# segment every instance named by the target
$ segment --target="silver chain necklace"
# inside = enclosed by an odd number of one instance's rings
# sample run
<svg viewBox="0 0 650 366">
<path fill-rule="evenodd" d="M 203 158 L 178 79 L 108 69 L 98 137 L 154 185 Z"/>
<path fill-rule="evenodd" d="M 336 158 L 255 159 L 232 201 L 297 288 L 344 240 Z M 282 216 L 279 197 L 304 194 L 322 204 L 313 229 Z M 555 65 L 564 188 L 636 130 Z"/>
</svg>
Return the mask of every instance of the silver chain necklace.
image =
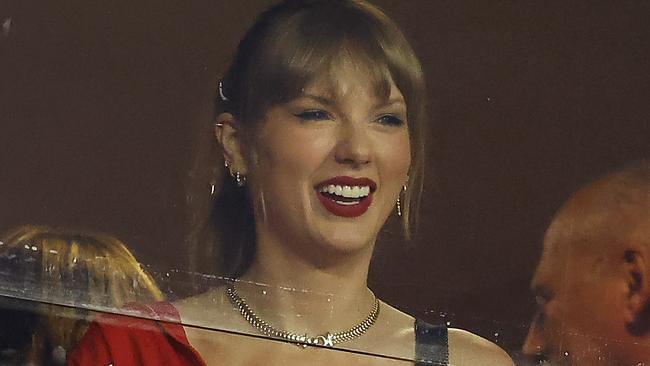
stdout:
<svg viewBox="0 0 650 366">
<path fill-rule="evenodd" d="M 375 303 L 369 315 L 360 323 L 348 330 L 334 333 L 327 332 L 323 335 L 319 335 L 312 337 L 303 334 L 299 334 L 279 329 L 259 318 L 242 297 L 239 296 L 233 282 L 228 282 L 226 289 L 227 296 L 233 305 L 237 307 L 240 313 L 249 324 L 262 334 L 268 336 L 296 343 L 301 346 L 315 345 L 328 347 L 332 347 L 336 344 L 343 342 L 350 341 L 357 338 L 366 333 L 371 326 L 375 323 L 379 316 L 380 308 L 379 301 L 375 296 Z"/>
</svg>

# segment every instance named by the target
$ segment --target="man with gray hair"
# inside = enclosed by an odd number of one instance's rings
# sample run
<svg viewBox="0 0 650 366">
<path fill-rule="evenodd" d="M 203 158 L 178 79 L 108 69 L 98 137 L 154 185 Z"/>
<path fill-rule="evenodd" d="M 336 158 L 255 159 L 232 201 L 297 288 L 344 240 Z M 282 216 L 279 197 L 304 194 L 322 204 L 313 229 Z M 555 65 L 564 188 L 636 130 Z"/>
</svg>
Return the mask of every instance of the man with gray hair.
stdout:
<svg viewBox="0 0 650 366">
<path fill-rule="evenodd" d="M 555 216 L 545 235 L 543 253 L 532 282 L 532 288 L 536 296 L 538 308 L 523 346 L 523 353 L 540 362 L 545 361 L 560 365 L 650 365 L 650 161 L 643 161 L 600 179 L 580 190 L 569 199 Z"/>
</svg>

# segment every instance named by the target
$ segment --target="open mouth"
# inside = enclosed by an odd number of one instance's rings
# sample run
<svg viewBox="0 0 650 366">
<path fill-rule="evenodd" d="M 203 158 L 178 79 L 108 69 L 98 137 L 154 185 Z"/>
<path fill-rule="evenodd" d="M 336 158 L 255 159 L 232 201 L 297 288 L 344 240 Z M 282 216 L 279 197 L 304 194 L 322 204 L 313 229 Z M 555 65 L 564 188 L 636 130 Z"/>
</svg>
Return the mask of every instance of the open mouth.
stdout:
<svg viewBox="0 0 650 366">
<path fill-rule="evenodd" d="M 330 184 L 320 188 L 319 192 L 328 198 L 335 201 L 339 204 L 346 205 L 350 205 L 359 204 L 361 200 L 366 199 L 369 195 L 371 190 L 369 186 L 351 186 L 343 185 L 345 186 Z"/>
<path fill-rule="evenodd" d="M 317 195 L 320 201 L 329 212 L 337 216 L 346 217 L 356 217 L 365 213 L 370 206 L 373 193 L 376 189 L 376 184 L 371 180 L 367 178 L 337 177 L 322 182 L 316 186 Z"/>
</svg>

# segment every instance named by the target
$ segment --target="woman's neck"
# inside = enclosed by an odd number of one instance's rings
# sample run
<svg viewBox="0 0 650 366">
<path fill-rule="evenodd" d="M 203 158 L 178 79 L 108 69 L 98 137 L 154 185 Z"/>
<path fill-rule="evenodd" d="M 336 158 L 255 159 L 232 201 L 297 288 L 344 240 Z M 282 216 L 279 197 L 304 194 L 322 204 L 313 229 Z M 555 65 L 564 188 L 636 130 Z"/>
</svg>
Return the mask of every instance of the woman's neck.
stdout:
<svg viewBox="0 0 650 366">
<path fill-rule="evenodd" d="M 329 260 L 315 263 L 277 245 L 269 245 L 263 241 L 258 241 L 256 256 L 251 266 L 236 285 L 239 293 L 260 318 L 284 330 L 297 333 L 317 334 L 346 330 L 357 324 L 368 316 L 374 304 L 374 296 L 367 286 L 368 269 L 372 252 L 372 246 L 361 251 L 337 256 L 331 254 Z"/>
</svg>

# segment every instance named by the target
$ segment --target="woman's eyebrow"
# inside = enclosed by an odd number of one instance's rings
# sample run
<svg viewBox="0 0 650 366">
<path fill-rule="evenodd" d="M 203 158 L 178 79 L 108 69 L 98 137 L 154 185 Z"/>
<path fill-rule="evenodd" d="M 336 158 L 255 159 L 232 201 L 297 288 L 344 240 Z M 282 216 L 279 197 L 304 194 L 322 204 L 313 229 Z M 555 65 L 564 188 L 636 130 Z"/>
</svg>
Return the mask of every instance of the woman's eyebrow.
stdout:
<svg viewBox="0 0 650 366">
<path fill-rule="evenodd" d="M 311 99 L 321 104 L 325 105 L 330 106 L 335 104 L 335 101 L 333 99 L 323 96 L 316 95 L 312 94 L 301 94 L 300 98 L 304 98 Z"/>
<path fill-rule="evenodd" d="M 406 104 L 403 98 L 394 98 L 388 100 L 380 106 L 386 107 L 391 106 L 396 104 L 400 104 L 404 105 Z"/>
<path fill-rule="evenodd" d="M 326 106 L 332 106 L 336 104 L 335 100 L 332 98 L 320 95 L 311 94 L 307 93 L 302 93 L 298 99 L 310 99 L 319 103 Z M 403 98 L 393 98 L 388 100 L 377 103 L 375 107 L 377 109 L 385 108 L 390 107 L 396 105 L 401 105 L 406 106 L 406 103 Z"/>
<path fill-rule="evenodd" d="M 406 102 L 401 98 L 392 98 L 394 99 L 389 99 L 381 102 L 376 105 L 374 109 L 380 109 L 387 108 L 395 106 L 400 106 L 406 107 Z"/>
</svg>

